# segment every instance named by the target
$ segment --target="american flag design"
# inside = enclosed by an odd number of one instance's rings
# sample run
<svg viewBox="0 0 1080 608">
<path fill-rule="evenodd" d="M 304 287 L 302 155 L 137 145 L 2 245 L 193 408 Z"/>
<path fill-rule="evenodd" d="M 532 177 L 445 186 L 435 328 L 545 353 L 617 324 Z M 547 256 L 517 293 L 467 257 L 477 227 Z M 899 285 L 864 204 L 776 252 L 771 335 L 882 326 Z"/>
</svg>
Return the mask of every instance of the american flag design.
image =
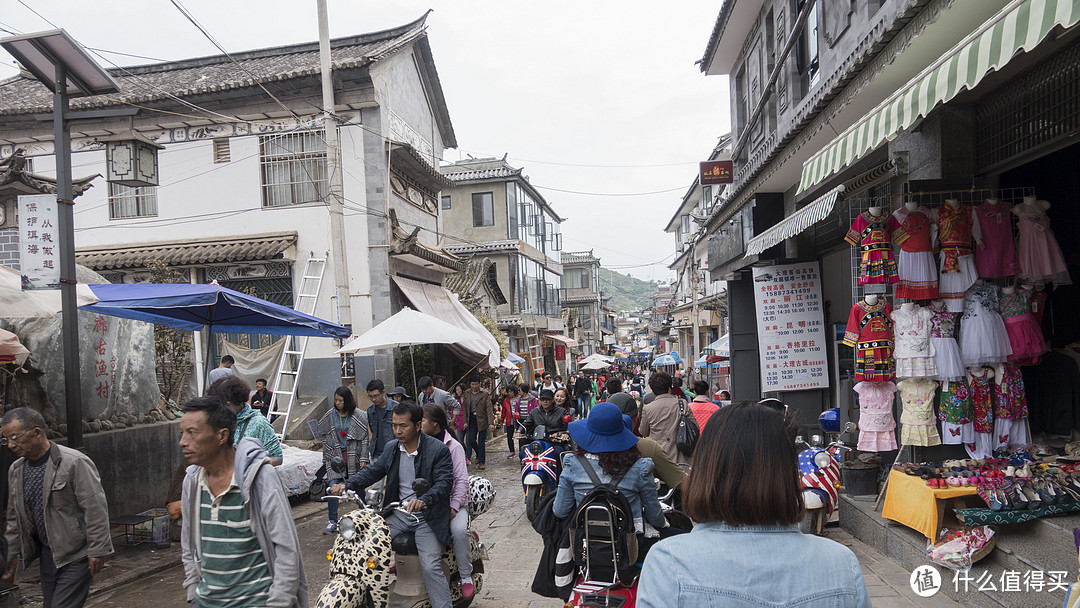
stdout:
<svg viewBox="0 0 1080 608">
<path fill-rule="evenodd" d="M 527 446 L 524 450 L 524 457 L 522 460 L 522 470 L 521 475 L 523 482 L 526 475 L 533 472 L 540 473 L 546 473 L 549 480 L 555 479 L 557 475 L 555 470 L 556 462 L 553 454 L 555 449 L 550 446 L 541 453 L 537 455 L 533 454 Z"/>
<path fill-rule="evenodd" d="M 840 481 L 840 471 L 835 459 L 830 456 L 830 464 L 823 469 L 818 469 L 814 462 L 815 454 L 825 451 L 820 449 L 809 449 L 799 453 L 799 469 L 801 474 L 800 483 L 804 488 L 820 490 L 826 493 L 828 497 L 828 509 L 830 516 L 835 504 L 838 502 L 838 488 Z"/>
</svg>

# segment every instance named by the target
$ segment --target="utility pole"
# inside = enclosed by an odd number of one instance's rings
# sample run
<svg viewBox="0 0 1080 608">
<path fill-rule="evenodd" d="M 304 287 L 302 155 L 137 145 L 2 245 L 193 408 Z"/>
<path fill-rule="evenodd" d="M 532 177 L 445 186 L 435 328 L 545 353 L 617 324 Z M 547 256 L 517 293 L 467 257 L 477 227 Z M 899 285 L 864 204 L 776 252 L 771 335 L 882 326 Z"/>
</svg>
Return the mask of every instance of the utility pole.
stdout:
<svg viewBox="0 0 1080 608">
<path fill-rule="evenodd" d="M 334 272 L 335 297 L 337 317 L 336 321 L 340 324 L 351 327 L 351 299 L 347 265 L 343 205 L 343 182 L 341 152 L 338 134 L 338 125 L 334 115 L 335 105 L 328 26 L 328 16 L 326 0 L 317 0 L 321 75 L 322 101 L 327 159 L 328 184 L 327 203 L 329 207 L 331 240 L 330 249 Z"/>
</svg>

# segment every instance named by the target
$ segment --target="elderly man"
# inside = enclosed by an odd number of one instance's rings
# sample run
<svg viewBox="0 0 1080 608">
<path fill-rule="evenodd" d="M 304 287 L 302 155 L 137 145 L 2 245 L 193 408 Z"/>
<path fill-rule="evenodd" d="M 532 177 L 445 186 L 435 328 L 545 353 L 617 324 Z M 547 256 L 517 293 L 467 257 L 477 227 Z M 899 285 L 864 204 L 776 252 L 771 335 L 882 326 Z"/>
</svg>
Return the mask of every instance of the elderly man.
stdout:
<svg viewBox="0 0 1080 608">
<path fill-rule="evenodd" d="M 24 557 L 27 566 L 40 557 L 40 576 L 44 608 L 72 608 L 84 606 L 93 576 L 101 570 L 106 556 L 113 553 L 107 503 L 96 466 L 85 454 L 50 441 L 46 435 L 44 418 L 35 410 L 24 407 L 7 412 L 0 421 L 1 443 L 9 447 L 18 458 L 9 469 L 9 497 L 6 532 L 8 568 L 0 581 L 13 582 L 19 556 Z"/>
</svg>

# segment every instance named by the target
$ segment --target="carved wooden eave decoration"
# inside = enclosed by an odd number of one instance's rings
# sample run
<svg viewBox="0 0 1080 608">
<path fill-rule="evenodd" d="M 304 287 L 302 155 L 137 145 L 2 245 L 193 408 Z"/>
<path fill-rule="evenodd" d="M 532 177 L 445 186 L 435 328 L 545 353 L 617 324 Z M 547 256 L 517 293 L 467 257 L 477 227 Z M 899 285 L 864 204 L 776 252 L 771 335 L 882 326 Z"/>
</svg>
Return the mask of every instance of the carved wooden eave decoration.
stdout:
<svg viewBox="0 0 1080 608">
<path fill-rule="evenodd" d="M 20 149 L 14 155 L 0 161 L 0 197 L 13 196 L 24 194 L 57 194 L 57 179 L 28 172 L 25 169 L 26 160 Z M 93 175 L 72 180 L 73 196 L 77 197 L 83 193 L 92 186 L 91 182 L 101 174 Z"/>
<path fill-rule="evenodd" d="M 431 267 L 445 273 L 459 271 L 465 268 L 465 261 L 443 249 L 443 239 L 434 247 L 425 245 L 419 241 L 418 237 L 421 227 L 416 227 L 410 232 L 405 230 L 401 225 L 395 209 L 390 209 L 389 213 L 391 233 L 389 248 L 390 255 L 400 257 L 412 263 L 425 267 Z"/>
</svg>

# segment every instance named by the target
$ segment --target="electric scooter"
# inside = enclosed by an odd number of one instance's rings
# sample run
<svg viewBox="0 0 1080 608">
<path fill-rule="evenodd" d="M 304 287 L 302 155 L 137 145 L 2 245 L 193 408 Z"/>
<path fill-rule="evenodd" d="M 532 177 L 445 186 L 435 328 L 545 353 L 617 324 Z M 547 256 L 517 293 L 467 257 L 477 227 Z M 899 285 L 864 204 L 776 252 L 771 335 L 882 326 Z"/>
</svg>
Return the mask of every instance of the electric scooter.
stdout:
<svg viewBox="0 0 1080 608">
<path fill-rule="evenodd" d="M 822 535 L 826 524 L 838 501 L 838 489 L 841 483 L 840 464 L 843 452 L 853 449 L 843 443 L 841 436 L 855 429 L 856 425 L 850 421 L 840 429 L 828 415 L 833 410 L 828 410 L 819 418 L 823 429 L 835 435 L 835 439 L 825 447 L 821 435 L 813 435 L 809 444 L 801 435 L 796 438 L 796 444 L 806 447 L 798 456 L 800 483 L 803 489 L 803 498 L 806 511 L 799 530 L 805 534 Z"/>
<path fill-rule="evenodd" d="M 415 546 L 415 541 L 411 532 L 392 538 L 385 517 L 396 511 L 413 518 L 399 502 L 391 503 L 384 508 L 378 508 L 382 498 L 380 490 L 368 489 L 363 500 L 352 490 L 346 490 L 342 497 L 328 496 L 324 498 L 356 501 L 359 508 L 341 517 L 338 523 L 338 532 L 332 549 L 326 553 L 330 564 L 330 580 L 320 593 L 316 604 L 317 608 L 388 608 L 392 583 L 394 595 L 408 597 L 413 608 L 430 605 Z M 453 549 L 449 544 L 443 550 L 442 567 L 450 582 L 451 597 L 455 608 L 463 608 L 471 604 L 472 600 L 462 598 L 460 577 Z M 484 562 L 487 552 L 476 531 L 469 530 L 475 599 L 484 583 Z M 418 478 L 412 485 L 417 495 L 424 494 L 431 485 L 426 479 Z"/>
<path fill-rule="evenodd" d="M 556 443 L 565 449 L 565 442 L 558 442 L 547 436 L 547 428 L 540 424 L 529 435 L 524 424 L 519 422 L 520 435 L 530 437 L 531 442 L 522 448 L 520 456 L 521 464 L 521 476 L 525 498 L 526 514 L 530 522 L 533 520 L 544 497 L 557 490 L 558 477 L 560 469 L 555 448 Z"/>
</svg>

